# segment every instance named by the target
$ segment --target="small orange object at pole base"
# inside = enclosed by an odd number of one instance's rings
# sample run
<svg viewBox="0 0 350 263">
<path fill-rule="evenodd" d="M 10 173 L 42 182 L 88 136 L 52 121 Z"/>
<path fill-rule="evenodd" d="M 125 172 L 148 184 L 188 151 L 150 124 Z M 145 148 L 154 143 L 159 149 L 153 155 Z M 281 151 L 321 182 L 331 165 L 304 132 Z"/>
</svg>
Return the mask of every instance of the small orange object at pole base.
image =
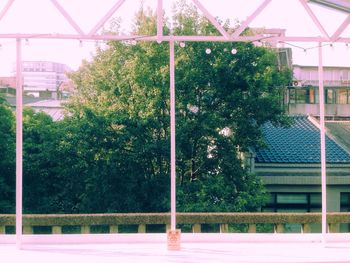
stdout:
<svg viewBox="0 0 350 263">
<path fill-rule="evenodd" d="M 167 244 L 168 250 L 180 250 L 181 238 L 181 229 L 171 230 L 169 229 L 167 232 Z"/>
</svg>

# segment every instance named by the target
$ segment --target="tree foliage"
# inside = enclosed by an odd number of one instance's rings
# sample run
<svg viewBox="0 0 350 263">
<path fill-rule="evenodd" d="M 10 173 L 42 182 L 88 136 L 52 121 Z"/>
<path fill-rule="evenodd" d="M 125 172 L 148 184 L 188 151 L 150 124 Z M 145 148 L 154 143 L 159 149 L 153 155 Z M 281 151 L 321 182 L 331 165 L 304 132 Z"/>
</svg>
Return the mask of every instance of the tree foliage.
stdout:
<svg viewBox="0 0 350 263">
<path fill-rule="evenodd" d="M 280 88 L 289 82 L 289 71 L 278 69 L 275 52 L 270 49 L 255 46 L 250 43 L 210 43 L 188 42 L 184 48 L 176 47 L 176 88 L 177 150 L 178 208 L 185 211 L 244 211 L 257 209 L 263 201 L 264 190 L 260 181 L 253 175 L 249 175 L 243 166 L 242 160 L 238 156 L 238 151 L 245 151 L 260 142 L 261 136 L 259 126 L 268 121 L 281 124 L 287 123 L 279 99 Z M 169 52 L 168 43 L 139 42 L 137 45 L 127 42 L 109 42 L 107 48 L 100 50 L 92 63 L 88 63 L 72 76 L 78 88 L 78 93 L 69 106 L 72 115 L 91 120 L 89 114 L 93 113 L 104 119 L 110 127 L 115 127 L 110 138 L 104 137 L 107 143 L 105 147 L 115 141 L 120 141 L 110 151 L 122 153 L 128 160 L 130 155 L 134 162 L 133 169 L 127 169 L 125 164 L 121 165 L 120 169 L 129 176 L 128 181 L 141 177 L 141 187 L 136 192 L 148 192 L 143 197 L 158 196 L 157 203 L 167 204 L 169 183 Z M 175 34 L 217 34 L 216 29 L 189 6 L 182 4 L 173 20 Z M 135 34 L 154 35 L 156 20 L 152 13 L 142 10 L 136 15 Z M 150 204 L 146 210 L 156 211 L 169 209 L 168 205 L 159 207 L 147 199 Z M 208 48 L 212 51 L 209 55 L 205 52 Z M 237 50 L 237 54 L 231 54 L 232 49 Z M 126 190 L 129 184 L 124 181 Z"/>
<path fill-rule="evenodd" d="M 48 211 L 52 211 L 56 205 L 55 200 L 56 195 L 61 191 L 61 188 L 64 184 L 57 183 L 57 172 L 61 169 L 59 161 L 56 156 L 55 151 L 57 146 L 57 142 L 59 134 L 57 125 L 50 116 L 42 112 L 36 112 L 30 108 L 24 108 L 23 113 L 23 198 L 23 207 L 24 213 L 45 213 Z"/>
<path fill-rule="evenodd" d="M 0 96 L 0 194 L 0 213 L 9 213 L 14 212 L 15 200 L 15 135 L 14 116 L 11 109 L 2 96 Z"/>
<path fill-rule="evenodd" d="M 85 62 L 78 71 L 71 75 L 78 89 L 67 105 L 68 114 L 65 119 L 55 123 L 45 114 L 26 109 L 24 115 L 24 201 L 25 212 L 38 213 L 139 212 L 160 212 L 169 211 L 170 167 L 169 66 L 169 43 L 146 42 L 141 40 L 135 45 L 133 41 L 111 42 L 99 48 L 92 62 Z M 176 99 L 177 205 L 179 211 L 255 211 L 264 203 L 265 191 L 261 181 L 253 174 L 248 173 L 241 157 L 243 152 L 261 142 L 260 126 L 268 121 L 280 124 L 286 124 L 286 118 L 280 105 L 279 89 L 289 82 L 289 71 L 278 68 L 275 53 L 272 49 L 256 47 L 251 43 L 219 43 L 187 42 L 183 49 L 176 43 L 175 53 Z M 195 34 L 218 35 L 217 30 L 191 7 L 182 2 L 177 7 L 176 14 L 172 19 L 172 29 L 165 27 L 164 33 L 182 35 Z M 156 17 L 151 11 L 142 9 L 135 16 L 134 33 L 140 35 L 154 35 L 156 31 Z M 7 114 L 8 125 L 2 126 L 0 132 L 13 133 L 13 115 Z M 8 185 L 0 180 L 0 187 Z M 119 34 L 117 25 L 114 33 Z M 14 146 L 7 142 L 9 148 Z"/>
</svg>

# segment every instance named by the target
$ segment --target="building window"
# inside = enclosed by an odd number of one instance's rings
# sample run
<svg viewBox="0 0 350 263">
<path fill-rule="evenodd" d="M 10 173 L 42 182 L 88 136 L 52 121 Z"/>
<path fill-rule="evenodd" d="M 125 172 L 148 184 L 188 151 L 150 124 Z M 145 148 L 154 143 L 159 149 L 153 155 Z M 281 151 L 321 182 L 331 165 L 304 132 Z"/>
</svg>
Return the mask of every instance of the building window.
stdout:
<svg viewBox="0 0 350 263">
<path fill-rule="evenodd" d="M 279 204 L 307 204 L 308 202 L 308 198 L 307 194 L 278 194 L 277 192 L 276 197 L 276 203 Z"/>
<path fill-rule="evenodd" d="M 342 192 L 344 193 L 340 193 L 340 211 L 343 212 L 350 212 L 350 193 L 346 193 Z M 350 232 L 350 224 L 340 224 L 340 232 Z"/>
<path fill-rule="evenodd" d="M 294 103 L 301 104 L 305 104 L 305 103 L 309 104 L 313 104 L 318 103 L 318 94 L 315 89 L 316 88 L 308 87 L 306 88 L 290 89 L 289 92 L 289 103 L 294 104 Z"/>
<path fill-rule="evenodd" d="M 289 103 L 292 104 L 318 104 L 319 102 L 318 89 L 312 87 L 308 87 L 306 88 L 296 88 L 289 89 Z M 342 89 L 328 88 L 326 89 L 325 90 L 325 103 L 328 104 L 350 104 L 350 89 L 346 89 L 344 88 Z"/>
<path fill-rule="evenodd" d="M 307 103 L 312 104 L 314 104 L 318 102 L 318 98 L 314 88 L 310 88 L 306 90 L 307 102 Z"/>
<path fill-rule="evenodd" d="M 348 90 L 344 89 L 338 89 L 336 93 L 336 103 L 339 104 L 347 104 L 348 102 Z"/>
<path fill-rule="evenodd" d="M 343 212 L 350 212 L 350 193 L 341 193 L 341 198 L 340 211 Z"/>
<path fill-rule="evenodd" d="M 307 94 L 305 89 L 296 89 L 296 103 L 306 103 L 307 101 L 306 94 Z"/>
<path fill-rule="evenodd" d="M 289 103 L 294 104 L 295 104 L 295 91 L 296 93 L 295 89 L 289 89 Z"/>
<path fill-rule="evenodd" d="M 316 212 L 321 210 L 321 193 L 271 193 L 268 203 L 262 209 L 262 211 L 269 212 Z"/>
<path fill-rule="evenodd" d="M 331 89 L 326 89 L 325 92 L 325 103 L 330 104 L 334 104 L 335 102 L 335 90 Z"/>
</svg>

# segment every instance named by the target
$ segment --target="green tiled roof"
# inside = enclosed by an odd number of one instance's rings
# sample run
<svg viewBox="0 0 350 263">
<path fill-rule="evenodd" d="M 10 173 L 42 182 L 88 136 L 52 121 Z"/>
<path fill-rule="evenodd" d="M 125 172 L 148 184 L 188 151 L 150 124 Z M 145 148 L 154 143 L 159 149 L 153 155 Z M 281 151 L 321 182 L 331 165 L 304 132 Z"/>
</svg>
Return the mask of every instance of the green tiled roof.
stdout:
<svg viewBox="0 0 350 263">
<path fill-rule="evenodd" d="M 294 116 L 294 123 L 289 128 L 276 127 L 269 123 L 265 124 L 263 127 L 263 132 L 267 146 L 264 148 L 256 149 L 256 157 L 255 161 L 258 163 L 320 163 L 320 130 L 305 116 Z M 336 143 L 335 141 L 326 136 L 326 159 L 328 163 L 350 163 L 350 154 Z"/>
</svg>

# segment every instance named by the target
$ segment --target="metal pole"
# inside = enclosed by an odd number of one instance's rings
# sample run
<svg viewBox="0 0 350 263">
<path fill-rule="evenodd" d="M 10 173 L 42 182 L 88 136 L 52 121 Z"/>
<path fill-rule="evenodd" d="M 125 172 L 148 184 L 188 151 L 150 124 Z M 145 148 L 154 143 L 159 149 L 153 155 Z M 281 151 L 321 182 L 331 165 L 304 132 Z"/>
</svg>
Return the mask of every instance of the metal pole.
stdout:
<svg viewBox="0 0 350 263">
<path fill-rule="evenodd" d="M 157 40 L 159 43 L 162 39 L 163 35 L 163 0 L 158 0 L 157 11 Z"/>
<path fill-rule="evenodd" d="M 176 230 L 176 157 L 175 126 L 175 78 L 174 45 L 174 41 L 169 41 L 170 53 L 170 119 L 171 141 L 171 230 Z"/>
<path fill-rule="evenodd" d="M 22 70 L 21 47 L 21 39 L 17 37 L 16 42 L 16 54 L 17 58 L 16 67 L 16 244 L 19 249 L 22 242 L 22 173 L 23 175 L 22 168 L 22 146 L 23 142 L 22 119 L 22 110 L 23 106 L 22 97 Z"/>
<path fill-rule="evenodd" d="M 321 156 L 321 180 L 322 202 L 322 236 L 323 242 L 325 239 L 325 235 L 327 232 L 327 223 L 326 216 L 327 210 L 326 187 L 326 151 L 325 136 L 325 132 L 324 103 L 324 95 L 323 76 L 323 72 L 322 49 L 322 41 L 319 44 L 319 63 L 318 67 L 319 87 L 319 104 L 320 110 L 319 108 L 320 114 L 320 134 Z"/>
</svg>

